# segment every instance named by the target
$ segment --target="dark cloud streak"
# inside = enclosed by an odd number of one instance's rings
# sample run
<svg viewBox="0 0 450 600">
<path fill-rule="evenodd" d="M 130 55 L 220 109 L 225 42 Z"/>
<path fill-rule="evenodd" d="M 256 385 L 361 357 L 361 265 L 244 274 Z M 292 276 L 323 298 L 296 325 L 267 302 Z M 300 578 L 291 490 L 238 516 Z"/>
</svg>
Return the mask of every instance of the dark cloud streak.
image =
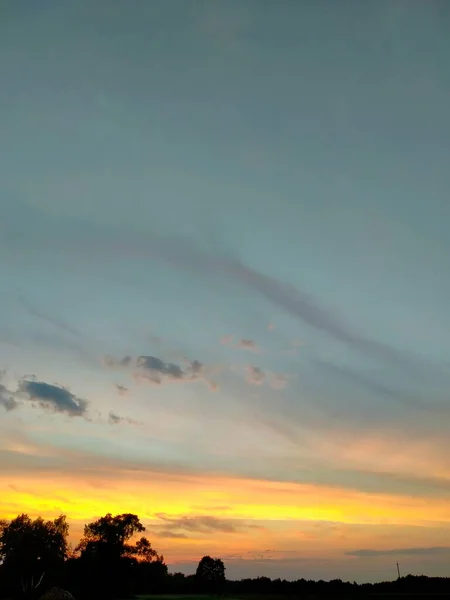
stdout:
<svg viewBox="0 0 450 600">
<path fill-rule="evenodd" d="M 167 530 L 179 529 L 191 532 L 202 533 L 222 532 L 223 533 L 237 533 L 240 529 L 236 524 L 229 520 L 206 515 L 192 516 L 172 517 L 163 513 L 158 513 L 156 516 L 167 524 L 165 526 Z"/>
<path fill-rule="evenodd" d="M 46 251 L 49 229 L 56 235 L 55 243 L 60 239 L 60 258 L 65 255 L 76 256 L 80 259 L 88 253 L 90 257 L 95 256 L 96 261 L 119 255 L 145 261 L 152 259 L 168 263 L 175 267 L 204 273 L 211 277 L 225 276 L 238 283 L 257 292 L 263 297 L 295 318 L 358 351 L 376 358 L 395 363 L 416 374 L 416 366 L 411 364 L 411 360 L 387 345 L 360 335 L 335 315 L 325 310 L 313 297 L 291 285 L 247 266 L 230 253 L 225 253 L 218 248 L 217 239 L 213 249 L 203 250 L 194 240 L 178 235 L 163 235 L 157 231 L 145 236 L 130 231 L 129 240 L 119 228 L 109 228 L 84 220 L 47 214 L 29 205 L 15 201 L 9 202 L 3 229 L 5 234 L 3 241 L 10 247 L 16 247 L 20 254 L 23 238 L 27 239 L 27 258 L 32 250 L 35 256 Z M 24 223 L 33 223 L 31 231 L 24 230 Z M 124 240 L 119 245 L 116 240 Z"/>
<path fill-rule="evenodd" d="M 345 555 L 362 558 L 371 558 L 387 556 L 397 556 L 401 555 L 406 556 L 427 556 L 446 555 L 450 554 L 450 546 L 443 546 L 439 547 L 415 547 L 396 549 L 376 550 L 378 549 L 361 549 L 347 552 Z"/>
</svg>

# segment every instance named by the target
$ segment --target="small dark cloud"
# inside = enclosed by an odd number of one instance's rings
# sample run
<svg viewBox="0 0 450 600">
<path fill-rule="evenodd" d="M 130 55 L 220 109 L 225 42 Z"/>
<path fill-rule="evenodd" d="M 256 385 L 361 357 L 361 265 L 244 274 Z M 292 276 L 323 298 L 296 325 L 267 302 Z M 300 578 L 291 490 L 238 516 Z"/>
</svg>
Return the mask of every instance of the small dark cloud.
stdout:
<svg viewBox="0 0 450 600">
<path fill-rule="evenodd" d="M 113 368 L 127 367 L 131 365 L 132 360 L 131 356 L 125 356 L 121 359 L 117 359 L 109 355 L 106 355 L 103 360 L 104 360 L 104 364 L 108 367 Z"/>
<path fill-rule="evenodd" d="M 0 382 L 0 407 L 2 407 L 8 412 L 9 412 L 17 408 L 19 405 L 14 397 L 13 393 L 2 384 Z"/>
<path fill-rule="evenodd" d="M 283 374 L 264 371 L 262 368 L 252 365 L 248 365 L 245 369 L 247 382 L 252 385 L 260 385 L 267 383 L 273 390 L 281 390 L 287 387 L 288 381 L 289 379 L 287 375 Z"/>
<path fill-rule="evenodd" d="M 184 373 L 180 366 L 174 363 L 165 363 L 159 358 L 151 356 L 138 356 L 136 363 L 137 367 L 143 372 L 148 379 L 154 383 L 159 384 L 161 383 L 163 378 L 171 380 L 180 380 L 184 378 Z"/>
<path fill-rule="evenodd" d="M 165 362 L 159 357 L 144 355 L 138 356 L 135 360 L 130 356 L 126 356 L 120 359 L 117 359 L 109 355 L 104 357 L 104 364 L 110 368 L 127 367 L 135 366 L 136 370 L 134 374 L 135 379 L 139 381 L 146 381 L 153 384 L 158 385 L 170 382 L 190 382 L 203 381 L 214 391 L 218 389 L 215 383 L 209 380 L 206 366 L 198 360 L 185 360 L 183 365 L 171 362 Z M 120 395 L 125 395 L 128 390 L 125 386 L 115 385 Z"/>
<path fill-rule="evenodd" d="M 264 381 L 266 376 L 264 372 L 261 368 L 254 366 L 250 365 L 246 367 L 246 378 L 247 382 L 253 385 L 261 385 Z"/>
<path fill-rule="evenodd" d="M 120 396 L 124 396 L 128 394 L 129 390 L 130 389 L 125 386 L 120 384 L 116 384 L 115 386 L 117 391 Z"/>
<path fill-rule="evenodd" d="M 44 382 L 32 381 L 23 378 L 19 383 L 19 393 L 23 395 L 32 402 L 36 402 L 40 407 L 48 411 L 56 413 L 63 413 L 73 417 L 86 417 L 88 402 L 75 396 L 66 388 Z"/>
<path fill-rule="evenodd" d="M 231 335 L 225 335 L 219 340 L 222 345 L 232 346 L 235 348 L 242 349 L 255 352 L 259 352 L 259 347 L 253 339 L 247 338 L 243 338 L 237 341 L 235 345 L 233 342 L 235 337 Z"/>
<path fill-rule="evenodd" d="M 117 425 L 122 423 L 126 423 L 132 425 L 140 425 L 141 423 L 127 417 L 123 417 L 113 411 L 110 411 L 108 415 L 108 423 L 111 425 Z"/>
<path fill-rule="evenodd" d="M 118 415 L 112 411 L 110 411 L 108 417 L 108 422 L 111 424 L 118 424 L 122 422 L 123 418 Z"/>
<path fill-rule="evenodd" d="M 156 385 L 160 385 L 166 382 L 188 382 L 205 381 L 211 389 L 215 390 L 217 387 L 208 379 L 206 366 L 198 360 L 186 360 L 186 365 L 184 368 L 176 363 L 166 362 L 157 357 L 151 356 L 139 356 L 136 361 L 136 365 L 138 369 L 136 376 L 139 379 L 144 379 Z"/>
<path fill-rule="evenodd" d="M 243 339 L 242 339 L 238 342 L 238 346 L 239 348 L 257 352 L 259 349 L 255 341 L 251 339 L 245 338 Z"/>
<path fill-rule="evenodd" d="M 376 557 L 397 555 L 412 556 L 425 556 L 446 555 L 450 554 L 450 546 L 442 546 L 438 547 L 415 547 L 396 549 L 387 549 L 383 550 L 371 549 L 361 549 L 347 552 L 345 555 L 363 558 L 372 558 Z"/>
</svg>

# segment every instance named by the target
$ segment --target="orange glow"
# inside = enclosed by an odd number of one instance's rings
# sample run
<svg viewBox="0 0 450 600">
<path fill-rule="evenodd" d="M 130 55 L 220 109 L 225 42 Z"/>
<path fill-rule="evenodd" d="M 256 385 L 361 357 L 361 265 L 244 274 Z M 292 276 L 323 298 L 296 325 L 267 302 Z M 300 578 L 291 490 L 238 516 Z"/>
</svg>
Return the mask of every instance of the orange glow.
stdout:
<svg viewBox="0 0 450 600">
<path fill-rule="evenodd" d="M 60 513 L 66 514 L 72 525 L 72 537 L 75 543 L 81 534 L 83 524 L 105 513 L 132 512 L 138 514 L 151 531 L 153 527 L 165 528 L 166 522 L 156 515 L 163 513 L 171 518 L 186 516 L 209 515 L 247 525 L 253 522 L 263 523 L 264 527 L 237 529 L 230 538 L 230 534 L 219 530 L 207 538 L 200 532 L 195 532 L 186 539 L 159 539 L 154 546 L 179 557 L 202 552 L 208 539 L 208 548 L 233 543 L 233 549 L 252 549 L 273 537 L 281 522 L 290 522 L 290 528 L 295 530 L 295 523 L 318 521 L 332 521 L 344 524 L 389 525 L 416 525 L 420 523 L 431 526 L 450 522 L 450 508 L 447 502 L 439 499 L 425 499 L 372 494 L 324 486 L 190 475 L 175 475 L 124 470 L 106 474 L 101 478 L 92 476 L 88 473 L 75 476 L 57 475 L 0 478 L 0 517 L 11 518 L 22 512 L 51 518 Z M 308 535 L 282 533 L 280 529 L 279 536 L 288 536 L 300 543 L 309 544 Z"/>
</svg>

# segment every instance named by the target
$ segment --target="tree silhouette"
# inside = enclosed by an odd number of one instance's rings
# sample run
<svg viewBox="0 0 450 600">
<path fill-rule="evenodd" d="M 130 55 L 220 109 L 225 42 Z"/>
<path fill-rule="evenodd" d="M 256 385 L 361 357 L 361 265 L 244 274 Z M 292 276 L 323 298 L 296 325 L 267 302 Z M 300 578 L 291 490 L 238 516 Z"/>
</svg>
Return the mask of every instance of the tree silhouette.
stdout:
<svg viewBox="0 0 450 600">
<path fill-rule="evenodd" d="M 3 571 L 13 594 L 20 593 L 28 597 L 33 596 L 42 585 L 45 577 L 49 582 L 61 567 L 67 555 L 67 547 L 68 525 L 64 514 L 52 521 L 45 521 L 39 517 L 33 521 L 27 514 L 22 514 L 9 522 L 5 521 L 0 522 L 0 561 L 3 565 Z"/>
<path fill-rule="evenodd" d="M 80 554 L 86 579 L 92 582 L 91 591 L 93 595 L 112 596 L 116 595 L 123 596 L 132 592 L 132 588 L 137 586 L 148 585 L 150 580 L 160 579 L 167 574 L 167 567 L 164 563 L 163 558 L 152 547 L 150 541 L 143 536 L 134 544 L 130 543 L 132 538 L 138 533 L 144 532 L 145 528 L 141 523 L 137 515 L 127 513 L 113 516 L 109 513 L 103 517 L 85 526 L 83 537 L 76 549 Z"/>
<path fill-rule="evenodd" d="M 126 543 L 137 533 L 145 531 L 145 527 L 141 524 L 137 515 L 127 513 L 113 516 L 109 513 L 107 515 L 91 523 L 85 525 L 83 537 L 76 549 L 82 555 L 94 557 L 104 556 L 114 560 L 129 555 L 133 548 Z"/>
<path fill-rule="evenodd" d="M 218 558 L 213 558 L 209 556 L 204 556 L 200 561 L 197 567 L 196 574 L 196 578 L 200 589 L 206 591 L 217 592 L 225 582 L 225 567 L 223 561 Z"/>
<path fill-rule="evenodd" d="M 141 537 L 134 546 L 128 547 L 128 553 L 133 556 L 136 556 L 139 560 L 150 563 L 151 562 L 164 562 L 164 558 L 162 555 L 158 555 L 156 551 L 152 547 L 150 541 L 145 537 Z"/>
</svg>

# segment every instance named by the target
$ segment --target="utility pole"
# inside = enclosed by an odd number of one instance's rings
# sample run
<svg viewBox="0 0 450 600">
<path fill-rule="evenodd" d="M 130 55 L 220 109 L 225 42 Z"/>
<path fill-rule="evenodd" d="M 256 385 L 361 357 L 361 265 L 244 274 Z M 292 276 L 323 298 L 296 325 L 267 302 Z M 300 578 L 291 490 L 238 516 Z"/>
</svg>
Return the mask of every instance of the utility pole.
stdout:
<svg viewBox="0 0 450 600">
<path fill-rule="evenodd" d="M 401 578 L 399 566 L 399 564 L 397 561 L 397 568 L 398 576 L 399 580 Z"/>
</svg>

